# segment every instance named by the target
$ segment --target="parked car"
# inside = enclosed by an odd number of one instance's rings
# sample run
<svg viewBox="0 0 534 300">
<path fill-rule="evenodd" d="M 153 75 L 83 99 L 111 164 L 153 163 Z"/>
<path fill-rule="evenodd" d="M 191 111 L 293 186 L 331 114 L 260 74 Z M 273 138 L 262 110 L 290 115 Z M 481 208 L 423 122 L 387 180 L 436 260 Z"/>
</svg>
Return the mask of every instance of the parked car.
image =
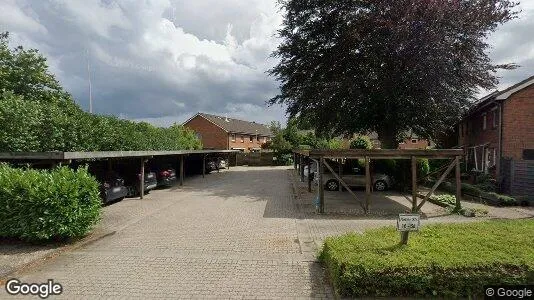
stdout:
<svg viewBox="0 0 534 300">
<path fill-rule="evenodd" d="M 131 174 L 125 175 L 126 186 L 128 190 L 128 197 L 134 197 L 140 194 L 140 185 L 141 173 L 133 173 Z M 148 193 L 150 190 L 154 189 L 157 185 L 157 177 L 155 172 L 145 172 L 144 181 L 144 193 Z"/>
<path fill-rule="evenodd" d="M 119 176 L 116 172 L 112 171 L 105 171 L 101 168 L 95 167 L 91 167 L 89 170 L 91 174 L 92 174 L 96 177 L 100 184 L 100 195 L 102 199 L 103 203 L 108 203 L 114 201 L 119 201 L 128 195 L 128 190 L 124 183 L 124 179 Z"/>
<path fill-rule="evenodd" d="M 349 187 L 365 187 L 366 183 L 365 170 L 361 168 L 355 167 L 349 172 L 343 172 L 341 178 Z M 372 184 L 375 191 L 383 191 L 388 189 L 392 187 L 393 181 L 391 177 L 385 174 L 376 173 L 371 175 Z M 331 191 L 335 191 L 339 189 L 340 184 L 333 174 L 325 170 L 325 172 L 323 175 L 323 183 L 326 189 Z M 314 180 L 317 184 L 318 180 L 318 176 L 314 176 Z"/>
<path fill-rule="evenodd" d="M 176 171 L 175 169 L 170 167 L 171 166 L 167 166 L 163 168 L 160 168 L 157 172 L 157 185 L 160 186 L 170 186 L 174 184 L 177 180 Z"/>
</svg>

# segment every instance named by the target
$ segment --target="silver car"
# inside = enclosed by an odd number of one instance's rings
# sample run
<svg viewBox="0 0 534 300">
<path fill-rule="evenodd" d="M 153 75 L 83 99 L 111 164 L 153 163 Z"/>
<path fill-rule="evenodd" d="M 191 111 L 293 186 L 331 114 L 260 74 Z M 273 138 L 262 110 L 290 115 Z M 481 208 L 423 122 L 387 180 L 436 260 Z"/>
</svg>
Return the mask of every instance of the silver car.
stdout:
<svg viewBox="0 0 534 300">
<path fill-rule="evenodd" d="M 341 179 L 350 187 L 365 187 L 366 185 L 365 170 L 360 168 L 353 168 L 351 173 L 346 174 L 342 174 Z M 375 191 L 383 191 L 388 189 L 392 187 L 393 183 L 392 178 L 385 174 L 377 173 L 372 175 L 372 183 Z M 326 189 L 330 191 L 335 191 L 339 189 L 340 184 L 338 180 L 329 172 L 325 172 L 323 175 L 323 183 Z M 318 180 L 318 176 L 315 176 L 314 179 L 317 184 Z"/>
</svg>

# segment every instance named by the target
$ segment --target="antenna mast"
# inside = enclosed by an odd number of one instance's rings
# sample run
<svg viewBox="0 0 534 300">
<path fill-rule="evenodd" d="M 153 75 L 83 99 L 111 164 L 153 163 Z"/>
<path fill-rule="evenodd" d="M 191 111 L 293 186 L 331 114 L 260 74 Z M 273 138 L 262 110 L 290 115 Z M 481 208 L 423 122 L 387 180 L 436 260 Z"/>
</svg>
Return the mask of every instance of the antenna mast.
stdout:
<svg viewBox="0 0 534 300">
<path fill-rule="evenodd" d="M 87 70 L 88 74 L 89 90 L 89 111 L 91 114 L 93 110 L 92 105 L 92 88 L 90 70 L 89 57 L 88 50 L 86 50 L 87 58 Z"/>
</svg>

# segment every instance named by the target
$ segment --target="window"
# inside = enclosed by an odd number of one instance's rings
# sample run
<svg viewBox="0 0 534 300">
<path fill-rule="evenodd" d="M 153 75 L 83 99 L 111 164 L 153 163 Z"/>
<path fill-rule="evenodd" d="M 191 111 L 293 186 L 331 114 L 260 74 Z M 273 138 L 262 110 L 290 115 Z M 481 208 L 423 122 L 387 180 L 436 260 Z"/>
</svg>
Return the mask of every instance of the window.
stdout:
<svg viewBox="0 0 534 300">
<path fill-rule="evenodd" d="M 244 137 L 245 136 L 241 135 L 241 143 L 244 143 Z"/>
<path fill-rule="evenodd" d="M 482 129 L 485 130 L 487 129 L 487 116 L 484 112 L 483 116 L 483 120 Z"/>
<path fill-rule="evenodd" d="M 497 110 L 495 110 L 497 109 L 493 110 L 493 116 L 492 114 L 493 122 L 493 128 L 496 128 L 498 123 L 497 120 Z"/>
<path fill-rule="evenodd" d="M 253 142 L 254 138 L 253 136 L 249 136 L 249 141 L 252 142 Z"/>
<path fill-rule="evenodd" d="M 236 135 L 235 134 L 231 134 L 231 141 L 235 142 L 236 138 Z"/>
<path fill-rule="evenodd" d="M 256 137 L 256 141 L 259 142 L 260 140 L 260 138 L 258 134 Z"/>
<path fill-rule="evenodd" d="M 412 139 L 411 142 L 413 143 L 417 143 L 418 140 L 416 139 Z"/>
<path fill-rule="evenodd" d="M 525 160 L 534 160 L 534 149 L 523 149 L 522 158 Z"/>
</svg>

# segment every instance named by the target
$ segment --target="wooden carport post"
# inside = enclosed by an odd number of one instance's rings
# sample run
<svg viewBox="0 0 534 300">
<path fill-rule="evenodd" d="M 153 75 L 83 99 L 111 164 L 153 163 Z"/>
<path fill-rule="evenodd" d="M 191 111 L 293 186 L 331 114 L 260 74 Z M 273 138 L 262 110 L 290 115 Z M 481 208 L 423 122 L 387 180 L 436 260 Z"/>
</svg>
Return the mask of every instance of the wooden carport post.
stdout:
<svg viewBox="0 0 534 300">
<path fill-rule="evenodd" d="M 415 156 L 411 156 L 411 162 L 412 184 L 412 213 L 416 213 L 418 211 L 417 202 L 417 160 Z M 409 231 L 405 231 L 401 232 L 401 243 L 402 245 L 406 245 L 408 241 L 409 235 Z"/>
<path fill-rule="evenodd" d="M 145 158 L 143 157 L 141 158 L 140 175 L 140 183 L 139 185 L 140 199 L 143 199 L 144 197 L 144 188 L 145 170 Z"/>
<path fill-rule="evenodd" d="M 339 178 L 342 178 L 342 160 L 340 159 L 339 158 L 338 165 Z M 338 191 L 342 192 L 342 186 L 340 183 L 338 186 Z"/>
<path fill-rule="evenodd" d="M 324 163 L 324 157 L 320 157 L 318 169 L 318 182 L 319 202 L 319 211 L 320 213 L 324 213 L 325 209 L 324 198 L 324 185 L 323 181 Z"/>
<path fill-rule="evenodd" d="M 202 177 L 205 178 L 206 161 L 206 154 L 203 154 L 203 158 L 202 161 L 203 159 L 202 170 Z"/>
<path fill-rule="evenodd" d="M 180 186 L 183 186 L 184 172 L 184 156 L 182 155 L 180 155 L 180 176 L 179 174 L 180 178 Z"/>
<path fill-rule="evenodd" d="M 460 160 L 461 156 L 456 156 L 456 167 L 455 171 L 456 189 L 456 199 L 455 210 L 458 211 L 461 209 L 461 179 L 460 164 Z"/>
<path fill-rule="evenodd" d="M 297 168 L 297 155 L 298 155 L 297 153 L 293 153 L 293 163 L 294 169 L 296 172 Z"/>
<path fill-rule="evenodd" d="M 308 192 L 311 192 L 311 185 L 312 181 L 311 172 L 312 160 L 310 159 L 309 158 L 308 163 Z"/>
<path fill-rule="evenodd" d="M 300 155 L 299 162 L 299 168 L 300 178 L 301 182 L 304 182 L 304 166 L 303 162 L 304 160 L 302 155 Z"/>
<path fill-rule="evenodd" d="M 228 153 L 227 158 L 227 162 L 228 160 L 227 164 L 227 168 L 229 171 L 230 167 L 230 153 Z"/>
<path fill-rule="evenodd" d="M 369 214 L 369 210 L 371 191 L 371 184 L 370 165 L 370 161 L 369 157 L 366 156 L 365 159 L 365 165 L 366 185 L 366 194 L 365 209 L 365 213 L 368 214 Z"/>
<path fill-rule="evenodd" d="M 417 160 L 415 156 L 411 156 L 411 162 L 412 182 L 412 211 L 413 213 L 417 212 Z"/>
</svg>

